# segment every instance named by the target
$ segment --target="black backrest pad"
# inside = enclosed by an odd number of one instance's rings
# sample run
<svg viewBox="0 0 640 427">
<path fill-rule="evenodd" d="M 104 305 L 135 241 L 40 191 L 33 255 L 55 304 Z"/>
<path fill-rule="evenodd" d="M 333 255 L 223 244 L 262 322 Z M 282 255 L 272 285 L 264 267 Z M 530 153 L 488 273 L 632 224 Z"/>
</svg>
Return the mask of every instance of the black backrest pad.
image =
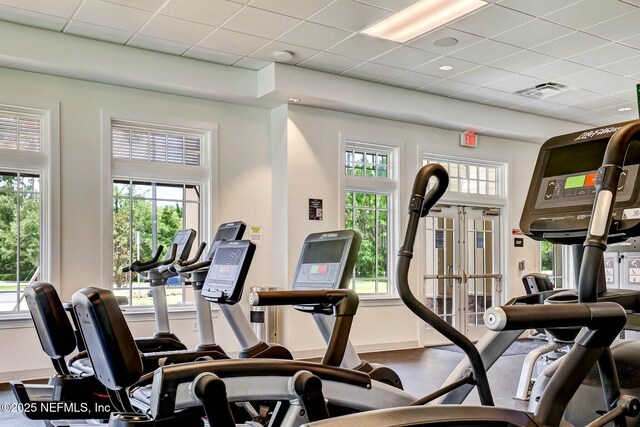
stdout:
<svg viewBox="0 0 640 427">
<path fill-rule="evenodd" d="M 40 341 L 43 349 L 48 356 L 54 359 L 62 358 L 73 352 L 76 346 L 75 334 L 71 323 L 55 288 L 50 283 L 35 283 L 26 287 L 24 291 L 26 302 L 31 315 Z"/>
<path fill-rule="evenodd" d="M 138 381 L 143 372 L 143 365 L 135 342 L 113 293 L 107 289 L 89 287 L 76 292 L 72 298 L 73 306 L 77 316 L 79 324 L 96 376 L 105 387 L 114 390 L 118 390 L 129 386 Z"/>
<path fill-rule="evenodd" d="M 190 254 L 192 245 L 194 240 L 196 236 L 195 230 L 191 229 L 187 229 L 177 232 L 175 235 L 171 246 L 175 245 L 178 246 L 176 255 L 176 259 L 187 260 Z M 168 259 L 171 255 L 171 247 L 168 247 L 166 251 L 165 259 Z"/>
</svg>

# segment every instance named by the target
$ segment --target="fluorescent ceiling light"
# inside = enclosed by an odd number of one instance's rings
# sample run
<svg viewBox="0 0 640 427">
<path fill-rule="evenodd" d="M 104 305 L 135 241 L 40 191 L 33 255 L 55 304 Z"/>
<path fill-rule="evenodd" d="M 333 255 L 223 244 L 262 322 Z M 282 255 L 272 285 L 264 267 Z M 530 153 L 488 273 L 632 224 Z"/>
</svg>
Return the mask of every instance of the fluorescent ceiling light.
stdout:
<svg viewBox="0 0 640 427">
<path fill-rule="evenodd" d="M 366 34 L 403 43 L 441 26 L 455 19 L 487 4 L 485 0 L 421 0 L 363 31 Z"/>
</svg>

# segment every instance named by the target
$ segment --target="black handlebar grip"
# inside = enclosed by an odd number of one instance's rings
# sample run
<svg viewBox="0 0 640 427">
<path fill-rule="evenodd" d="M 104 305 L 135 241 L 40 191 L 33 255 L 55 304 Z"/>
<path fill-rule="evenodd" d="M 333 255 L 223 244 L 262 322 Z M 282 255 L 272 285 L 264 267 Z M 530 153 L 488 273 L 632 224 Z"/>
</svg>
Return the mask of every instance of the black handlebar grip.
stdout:
<svg viewBox="0 0 640 427">
<path fill-rule="evenodd" d="M 340 306 L 340 310 L 336 312 L 336 315 L 355 315 L 359 301 L 357 294 L 352 289 L 336 289 L 334 290 L 291 290 L 260 292 L 251 292 L 249 295 L 249 304 L 253 306 L 296 305 L 329 304 L 335 306 Z M 344 304 L 339 304 L 343 301 L 347 302 Z"/>
<path fill-rule="evenodd" d="M 572 304 L 534 305 L 518 305 L 494 307 L 487 310 L 484 316 L 485 324 L 488 328 L 495 331 L 561 327 L 586 327 L 590 329 L 598 329 L 609 326 L 614 327 L 620 322 L 626 322 L 626 313 L 619 304 L 608 302 L 600 303 Z"/>
</svg>

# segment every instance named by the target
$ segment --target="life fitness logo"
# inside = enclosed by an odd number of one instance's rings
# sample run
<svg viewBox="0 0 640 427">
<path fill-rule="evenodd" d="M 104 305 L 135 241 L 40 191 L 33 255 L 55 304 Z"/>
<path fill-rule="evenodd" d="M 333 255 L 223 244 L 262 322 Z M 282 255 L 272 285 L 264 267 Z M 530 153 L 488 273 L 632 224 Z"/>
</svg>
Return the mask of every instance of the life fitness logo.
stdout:
<svg viewBox="0 0 640 427">
<path fill-rule="evenodd" d="M 321 235 L 320 239 L 334 238 L 339 236 L 338 235 L 337 233 L 336 233 L 325 233 Z"/>
<path fill-rule="evenodd" d="M 615 132 L 621 128 L 621 126 L 617 127 L 610 127 L 593 130 L 585 132 L 584 132 L 579 136 L 574 140 L 576 141 L 582 140 L 586 139 L 589 139 L 596 136 L 600 136 Z"/>
</svg>

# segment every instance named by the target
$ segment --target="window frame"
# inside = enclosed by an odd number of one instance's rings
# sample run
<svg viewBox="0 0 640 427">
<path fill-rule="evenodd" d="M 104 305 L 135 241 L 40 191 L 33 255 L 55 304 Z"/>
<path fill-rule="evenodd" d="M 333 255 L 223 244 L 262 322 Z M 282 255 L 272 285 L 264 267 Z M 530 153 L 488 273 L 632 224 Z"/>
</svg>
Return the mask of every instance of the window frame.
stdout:
<svg viewBox="0 0 640 427">
<path fill-rule="evenodd" d="M 388 263 L 387 267 L 388 283 L 388 293 L 358 294 L 363 305 L 393 305 L 398 304 L 400 300 L 393 279 L 395 275 L 395 267 L 394 257 L 399 247 L 399 195 L 401 187 L 400 161 L 402 154 L 402 145 L 400 141 L 392 138 L 384 139 L 369 136 L 340 133 L 339 168 L 339 223 L 341 228 L 345 228 L 345 196 L 347 192 L 385 193 L 388 197 L 387 211 L 388 215 Z M 384 178 L 376 176 L 363 176 L 347 175 L 345 169 L 345 152 L 353 147 L 367 149 L 388 154 L 387 169 L 388 176 Z"/>
<path fill-rule="evenodd" d="M 498 172 L 496 183 L 496 195 L 485 195 L 473 193 L 454 192 L 447 190 L 438 203 L 489 206 L 503 207 L 507 205 L 508 184 L 507 167 L 507 163 L 503 162 L 474 158 L 453 155 L 439 154 L 431 152 L 422 152 L 420 162 L 422 167 L 429 161 L 462 163 L 474 166 L 487 167 L 487 166 L 496 168 Z"/>
<path fill-rule="evenodd" d="M 51 283 L 60 292 L 60 138 L 60 120 L 59 103 L 54 101 L 33 100 L 24 98 L 16 99 L 9 99 L 2 97 L 0 101 L 0 110 L 18 114 L 38 115 L 41 119 L 41 146 L 39 151 L 25 151 L 9 149 L 0 149 L 0 170 L 10 172 L 27 173 L 40 175 L 40 271 L 38 281 Z M 0 312 L 0 329 L 32 326 L 28 310 L 10 312 L 6 311 Z"/>
<path fill-rule="evenodd" d="M 209 243 L 212 238 L 212 223 L 218 216 L 218 156 L 218 124 L 213 122 L 196 121 L 172 116 L 125 111 L 115 111 L 103 109 L 101 114 L 102 160 L 102 225 L 103 223 L 101 267 L 103 282 L 112 285 L 113 253 L 112 249 L 113 237 L 113 181 L 118 180 L 135 180 L 162 183 L 174 183 L 200 186 L 201 193 L 200 202 L 200 232 L 194 245 L 201 240 Z M 152 127 L 191 134 L 197 133 L 202 135 L 200 166 L 191 166 L 120 159 L 112 159 L 112 141 L 111 126 L 114 121 L 120 123 L 128 123 L 139 126 Z M 140 306 L 128 305 L 123 307 L 124 311 L 136 314 L 148 315 L 153 312 L 153 306 Z M 195 303 L 186 303 L 169 306 L 169 312 L 191 312 L 195 310 Z"/>
</svg>

